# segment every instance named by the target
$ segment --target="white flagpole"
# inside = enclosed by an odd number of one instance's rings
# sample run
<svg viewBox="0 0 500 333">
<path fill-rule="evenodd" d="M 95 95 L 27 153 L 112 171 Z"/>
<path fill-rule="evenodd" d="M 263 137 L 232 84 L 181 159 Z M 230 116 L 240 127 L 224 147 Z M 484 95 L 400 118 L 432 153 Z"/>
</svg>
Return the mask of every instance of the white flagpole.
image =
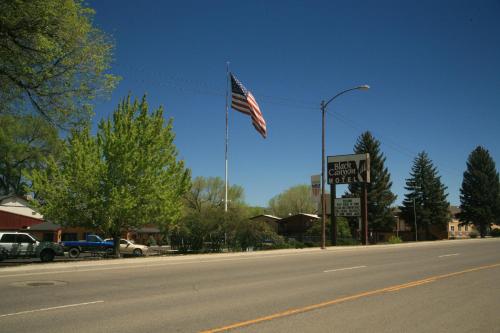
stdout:
<svg viewBox="0 0 500 333">
<path fill-rule="evenodd" d="M 227 61 L 226 64 L 226 75 L 227 79 L 226 84 L 226 118 L 225 139 L 225 194 L 224 207 L 224 211 L 227 212 L 228 206 L 228 143 L 229 139 L 228 122 L 228 102 L 229 71 L 229 61 Z"/>
</svg>

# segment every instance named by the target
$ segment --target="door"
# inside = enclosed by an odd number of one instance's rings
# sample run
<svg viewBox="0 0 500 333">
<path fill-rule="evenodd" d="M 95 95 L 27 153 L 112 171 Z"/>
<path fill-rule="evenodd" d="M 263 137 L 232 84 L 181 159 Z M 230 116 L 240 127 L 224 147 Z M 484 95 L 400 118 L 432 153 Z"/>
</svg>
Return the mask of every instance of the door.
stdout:
<svg viewBox="0 0 500 333">
<path fill-rule="evenodd" d="M 18 249 L 18 247 L 16 239 L 16 234 L 12 233 L 13 234 L 3 234 L 0 240 L 0 244 L 7 252 L 9 256 L 13 256 L 17 255 Z"/>
<path fill-rule="evenodd" d="M 18 251 L 19 255 L 24 256 L 30 256 L 34 254 L 35 253 L 36 241 L 32 238 L 29 236 L 25 234 L 17 234 L 17 239 L 16 237 L 18 247 Z"/>
<path fill-rule="evenodd" d="M 120 252 L 124 254 L 131 254 L 133 250 L 130 245 L 129 242 L 123 239 L 121 239 L 120 242 Z"/>
</svg>

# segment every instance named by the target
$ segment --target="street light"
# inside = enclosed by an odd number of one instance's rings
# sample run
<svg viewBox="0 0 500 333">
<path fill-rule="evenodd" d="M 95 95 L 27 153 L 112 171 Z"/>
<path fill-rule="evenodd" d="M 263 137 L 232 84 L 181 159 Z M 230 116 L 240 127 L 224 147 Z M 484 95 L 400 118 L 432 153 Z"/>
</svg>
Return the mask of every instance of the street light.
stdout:
<svg viewBox="0 0 500 333">
<path fill-rule="evenodd" d="M 368 85 L 361 85 L 359 86 L 342 91 L 331 98 L 326 102 L 323 99 L 321 102 L 320 108 L 322 112 L 322 163 L 321 182 L 322 194 L 321 192 L 322 212 L 322 241 L 321 248 L 324 249 L 326 248 L 326 215 L 325 192 L 325 119 L 326 107 L 335 99 L 341 95 L 354 90 L 366 90 L 371 87 Z M 331 208 L 331 214 L 334 214 L 333 207 Z"/>
</svg>

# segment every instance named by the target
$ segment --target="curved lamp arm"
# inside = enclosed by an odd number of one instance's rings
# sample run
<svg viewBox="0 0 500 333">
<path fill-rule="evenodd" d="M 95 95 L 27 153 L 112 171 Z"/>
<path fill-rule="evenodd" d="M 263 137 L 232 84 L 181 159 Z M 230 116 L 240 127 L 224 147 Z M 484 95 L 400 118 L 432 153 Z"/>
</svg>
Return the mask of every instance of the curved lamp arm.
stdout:
<svg viewBox="0 0 500 333">
<path fill-rule="evenodd" d="M 351 91 L 361 89 L 361 90 L 365 90 L 370 89 L 370 86 L 368 85 L 361 85 L 359 86 L 345 90 L 337 94 L 326 102 L 326 104 L 323 100 L 321 103 L 322 108 L 326 108 L 328 104 L 341 95 Z"/>
</svg>

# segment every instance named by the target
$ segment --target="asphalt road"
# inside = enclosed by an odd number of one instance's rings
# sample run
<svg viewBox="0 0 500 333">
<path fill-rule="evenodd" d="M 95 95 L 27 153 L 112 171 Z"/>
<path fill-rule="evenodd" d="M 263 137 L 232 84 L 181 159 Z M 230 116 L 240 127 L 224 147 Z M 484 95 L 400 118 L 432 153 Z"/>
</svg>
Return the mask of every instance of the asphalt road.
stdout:
<svg viewBox="0 0 500 333">
<path fill-rule="evenodd" d="M 0 269 L 0 333 L 38 332 L 226 332 L 381 332 L 500 332 L 500 239 L 469 240 L 380 246 L 270 251 L 249 253 L 142 258 L 86 262 L 42 264 L 23 267 L 4 267 Z"/>
</svg>

